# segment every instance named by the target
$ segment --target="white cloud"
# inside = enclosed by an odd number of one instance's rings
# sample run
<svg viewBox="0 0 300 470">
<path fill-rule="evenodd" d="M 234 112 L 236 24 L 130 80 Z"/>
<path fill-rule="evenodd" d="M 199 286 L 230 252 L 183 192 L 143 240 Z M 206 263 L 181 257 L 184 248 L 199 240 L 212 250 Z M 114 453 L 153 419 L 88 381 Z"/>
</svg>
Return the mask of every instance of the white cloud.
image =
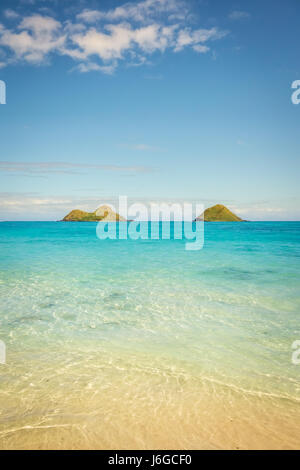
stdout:
<svg viewBox="0 0 300 470">
<path fill-rule="evenodd" d="M 137 144 L 132 147 L 136 150 L 148 151 L 146 150 L 154 150 L 155 148 L 151 146 L 144 144 Z"/>
<path fill-rule="evenodd" d="M 11 9 L 6 9 L 4 12 L 5 17 L 9 19 L 15 19 L 19 17 L 19 14 L 13 10 Z"/>
<path fill-rule="evenodd" d="M 103 204 L 111 204 L 117 206 L 118 202 L 115 198 L 101 197 L 97 197 L 100 190 L 94 189 L 95 197 L 78 198 L 70 195 L 53 197 L 36 193 L 24 193 L 12 192 L 10 193 L 0 192 L 0 205 L 1 213 L 0 220 L 60 220 L 69 212 L 74 209 L 84 210 L 88 212 L 94 211 Z"/>
<path fill-rule="evenodd" d="M 97 31 L 94 27 L 84 33 L 73 35 L 71 39 L 74 44 L 79 47 L 85 57 L 87 58 L 91 55 L 98 55 L 103 60 L 122 59 L 122 53 L 125 49 L 129 49 L 132 39 L 132 32 L 129 26 L 117 25 L 108 25 L 104 28 L 108 31 L 108 34 L 101 31 Z"/>
<path fill-rule="evenodd" d="M 123 5 L 110 10 L 106 12 L 98 12 L 102 18 L 111 21 L 115 21 L 132 20 L 136 22 L 148 22 L 162 14 L 169 14 L 173 16 L 173 19 L 181 17 L 183 20 L 184 14 L 188 12 L 188 7 L 186 2 L 179 0 L 145 0 L 140 2 L 128 2 Z"/>
<path fill-rule="evenodd" d="M 152 170 L 150 167 L 140 166 L 126 166 L 102 164 L 86 163 L 53 162 L 33 162 L 11 161 L 0 161 L 0 172 L 16 174 L 20 173 L 30 175 L 60 174 L 80 174 L 82 170 L 100 170 L 120 172 L 136 172 L 134 173 L 148 172 Z"/>
<path fill-rule="evenodd" d="M 64 22 L 64 29 L 65 33 L 70 34 L 81 32 L 85 30 L 86 29 L 86 25 L 81 23 L 73 23 L 72 21 L 68 20 Z"/>
<path fill-rule="evenodd" d="M 25 16 L 15 28 L 0 25 L 0 45 L 7 54 L 1 59 L 1 63 L 7 64 L 19 61 L 23 61 L 38 65 L 47 61 L 51 54 L 65 55 L 77 62 L 75 69 L 83 73 L 91 71 L 97 71 L 108 74 L 114 73 L 120 61 L 124 61 L 127 66 L 138 66 L 151 63 L 147 58 L 157 51 L 162 53 L 167 50 L 178 52 L 189 46 L 197 53 L 206 53 L 210 48 L 208 42 L 223 38 L 228 33 L 216 27 L 208 29 L 196 29 L 188 25 L 188 18 L 191 14 L 188 3 L 182 0 L 144 0 L 139 2 L 128 2 L 116 8 L 105 11 L 87 9 L 61 23 L 51 16 L 44 16 L 37 14 Z"/>
<path fill-rule="evenodd" d="M 206 52 L 208 49 L 203 50 L 201 47 L 197 50 L 197 46 L 202 45 L 206 42 L 210 40 L 215 40 L 220 39 L 228 33 L 226 31 L 222 31 L 215 27 L 211 27 L 213 28 L 207 29 L 191 30 L 191 28 L 187 28 L 180 30 L 177 39 L 175 50 L 176 52 L 181 51 L 184 47 L 189 46 L 193 46 L 194 50 L 200 52 Z"/>
<path fill-rule="evenodd" d="M 143 151 L 161 151 L 162 149 L 158 147 L 153 146 L 146 144 L 139 143 L 137 144 L 122 144 L 119 146 L 124 147 L 132 150 Z"/>
<path fill-rule="evenodd" d="M 53 197 L 32 192 L 0 192 L 0 198 L 1 220 L 60 220 L 70 211 L 74 209 L 81 209 L 89 212 L 94 210 L 102 204 L 113 204 L 117 209 L 118 201 L 113 197 L 98 197 L 99 191 L 94 189 L 94 196 L 90 197 L 80 198 L 69 195 L 59 196 Z M 262 203 L 254 202 L 239 206 L 228 203 L 228 207 L 236 214 L 247 220 L 299 220 L 300 216 L 298 209 L 299 206 L 294 207 L 289 204 L 285 204 L 281 206 L 266 201 Z M 164 203 L 168 204 L 189 202 L 195 204 L 200 201 L 176 199 L 162 199 L 158 197 L 154 199 L 150 199 L 139 197 L 139 201 L 149 206 L 152 203 L 160 204 Z M 211 201 L 202 200 L 208 206 L 212 205 Z"/>
<path fill-rule="evenodd" d="M 43 62 L 48 53 L 52 51 L 57 50 L 64 44 L 66 37 L 60 33 L 61 25 L 59 22 L 50 17 L 44 17 L 40 15 L 33 15 L 23 19 L 17 28 L 18 32 L 13 32 L 4 28 L 1 30 L 0 41 L 0 45 L 7 47 L 13 51 L 16 59 L 22 59 L 28 62 L 35 63 L 37 64 Z"/>
<path fill-rule="evenodd" d="M 89 23 L 94 23 L 98 21 L 103 15 L 100 11 L 94 10 L 90 10 L 86 9 L 75 17 L 77 18 L 77 19 L 84 22 Z"/>
<path fill-rule="evenodd" d="M 132 61 L 130 61 L 127 63 L 127 67 L 139 67 L 146 64 L 150 65 L 151 63 L 145 56 L 138 54 L 137 54 L 134 52 L 132 52 Z"/>
<path fill-rule="evenodd" d="M 18 28 L 18 29 L 22 30 L 27 29 L 31 31 L 34 35 L 45 34 L 50 33 L 56 31 L 60 28 L 61 24 L 53 18 L 49 17 L 44 17 L 38 14 L 23 18 Z"/>
<path fill-rule="evenodd" d="M 193 48 L 196 52 L 201 53 L 205 53 L 209 51 L 211 49 L 207 46 L 203 46 L 205 45 L 196 44 L 198 45 L 194 45 Z"/>
<path fill-rule="evenodd" d="M 289 202 L 285 200 L 278 204 L 278 201 L 259 201 L 237 205 L 233 204 L 228 204 L 229 209 L 235 213 L 242 218 L 248 220 L 266 221 L 268 220 L 272 221 L 277 220 L 299 220 L 299 214 L 298 207 L 294 208 Z"/>
<path fill-rule="evenodd" d="M 40 195 L 36 193 L 0 193 L 0 199 L 1 219 L 8 220 L 20 220 L 20 216 L 24 220 L 61 220 L 68 212 L 74 208 L 89 211 L 95 210 L 98 207 L 103 203 L 101 199 L 91 198 L 78 199 L 71 197 L 49 197 Z"/>
<path fill-rule="evenodd" d="M 124 59 L 124 52 L 134 51 L 136 47 L 150 54 L 156 50 L 164 51 L 166 48 L 171 46 L 176 26 L 163 27 L 158 24 L 153 24 L 134 29 L 127 23 L 120 24 L 110 24 L 105 26 L 103 31 L 97 31 L 94 27 L 82 33 L 75 34 L 70 38 L 76 47 L 75 52 L 79 57 L 88 59 L 91 55 L 96 55 L 104 61 L 109 61 L 117 59 Z M 64 53 L 74 55 L 74 49 L 70 49 Z"/>
<path fill-rule="evenodd" d="M 115 62 L 115 64 L 107 65 L 102 65 L 102 66 L 96 63 L 92 62 L 89 62 L 85 63 L 80 63 L 75 69 L 81 72 L 82 73 L 87 73 L 91 71 L 100 71 L 104 73 L 105 74 L 112 75 L 115 71 L 117 66 Z"/>
<path fill-rule="evenodd" d="M 234 11 L 232 11 L 229 15 L 229 19 L 234 20 L 241 20 L 239 19 L 249 18 L 251 16 L 248 12 L 244 11 L 236 10 Z"/>
</svg>

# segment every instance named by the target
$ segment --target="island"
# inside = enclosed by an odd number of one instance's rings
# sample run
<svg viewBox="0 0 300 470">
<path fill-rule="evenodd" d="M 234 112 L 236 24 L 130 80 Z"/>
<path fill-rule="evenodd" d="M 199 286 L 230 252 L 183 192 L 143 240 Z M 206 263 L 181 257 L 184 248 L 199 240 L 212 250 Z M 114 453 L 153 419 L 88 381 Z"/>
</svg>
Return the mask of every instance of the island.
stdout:
<svg viewBox="0 0 300 470">
<path fill-rule="evenodd" d="M 73 210 L 66 215 L 62 220 L 64 222 L 97 222 L 101 221 L 106 222 L 126 222 L 126 219 L 117 213 L 113 211 L 111 207 L 107 205 L 101 205 L 96 211 L 92 212 L 88 212 L 81 210 L 77 209 Z M 239 217 L 232 212 L 222 204 L 218 204 L 214 206 L 207 209 L 200 215 L 194 219 L 195 222 L 199 221 L 214 222 L 244 222 L 244 220 Z"/>
<path fill-rule="evenodd" d="M 244 220 L 239 217 L 232 212 L 222 204 L 218 204 L 216 205 L 211 207 L 207 209 L 199 216 L 195 219 L 195 222 L 199 221 L 212 222 L 243 222 Z"/>
<path fill-rule="evenodd" d="M 63 222 L 98 222 L 100 221 L 107 222 L 126 221 L 126 219 L 121 216 L 117 213 L 112 210 L 110 206 L 106 205 L 101 205 L 96 211 L 92 212 L 87 212 L 77 209 L 73 210 L 62 219 Z"/>
</svg>

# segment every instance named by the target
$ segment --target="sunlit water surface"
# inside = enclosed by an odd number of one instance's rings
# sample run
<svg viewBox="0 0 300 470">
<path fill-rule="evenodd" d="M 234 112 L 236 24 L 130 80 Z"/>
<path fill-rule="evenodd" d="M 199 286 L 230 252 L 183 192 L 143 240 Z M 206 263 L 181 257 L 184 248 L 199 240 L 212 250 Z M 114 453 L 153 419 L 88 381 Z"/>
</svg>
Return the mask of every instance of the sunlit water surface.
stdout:
<svg viewBox="0 0 300 470">
<path fill-rule="evenodd" d="M 300 275 L 300 223 L 205 223 L 205 245 L 201 251 L 185 251 L 185 240 L 99 240 L 96 236 L 96 223 L 51 223 L 0 223 L 0 337 L 7 345 L 7 364 L 0 366 L 0 448 L 50 449 L 57 448 L 141 449 L 300 448 L 300 366 L 292 364 L 292 343 L 300 337 L 299 319 L 300 305 L 299 285 Z"/>
</svg>

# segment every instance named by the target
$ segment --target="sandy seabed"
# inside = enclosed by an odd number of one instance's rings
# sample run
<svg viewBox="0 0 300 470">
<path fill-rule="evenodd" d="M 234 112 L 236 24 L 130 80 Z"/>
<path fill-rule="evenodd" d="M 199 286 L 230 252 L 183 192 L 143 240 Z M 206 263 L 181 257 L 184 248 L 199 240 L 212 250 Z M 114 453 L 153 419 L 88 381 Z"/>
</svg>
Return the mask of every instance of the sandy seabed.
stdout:
<svg viewBox="0 0 300 470">
<path fill-rule="evenodd" d="M 0 394 L 0 449 L 198 449 L 300 449 L 300 403 L 293 399 L 244 389 L 195 375 L 180 364 L 156 363 L 147 359 L 142 363 L 135 360 L 119 360 L 118 364 L 111 358 L 102 359 L 102 363 L 86 369 L 80 361 L 65 363 L 62 370 L 57 366 L 56 373 L 46 363 L 44 371 L 31 369 L 23 372 L 23 386 L 11 394 L 2 390 Z"/>
</svg>

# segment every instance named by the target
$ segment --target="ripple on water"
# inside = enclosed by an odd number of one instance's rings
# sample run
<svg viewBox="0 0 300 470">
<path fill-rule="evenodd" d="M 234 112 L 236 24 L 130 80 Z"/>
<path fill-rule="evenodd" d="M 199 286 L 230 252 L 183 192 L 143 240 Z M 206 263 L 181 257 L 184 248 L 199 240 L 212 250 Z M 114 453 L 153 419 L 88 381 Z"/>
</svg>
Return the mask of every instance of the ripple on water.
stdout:
<svg viewBox="0 0 300 470">
<path fill-rule="evenodd" d="M 291 344 L 299 335 L 299 264 L 293 261 L 299 250 L 300 229 L 285 229 L 283 235 L 286 245 L 281 243 L 278 228 L 274 236 L 270 226 L 256 229 L 244 227 L 238 235 L 238 245 L 232 246 L 237 235 L 230 226 L 220 232 L 216 226 L 210 226 L 205 250 L 192 254 L 184 251 L 180 242 L 152 243 L 144 248 L 138 243 L 102 245 L 95 237 L 91 239 L 89 229 L 82 227 L 79 235 L 73 238 L 75 227 L 48 224 L 31 245 L 31 251 L 22 247 L 22 228 L 7 235 L 5 252 L 0 259 L 0 336 L 7 344 L 8 363 L 0 374 L 0 447 L 87 448 L 299 448 L 299 371 L 291 362 Z M 253 236 L 257 245 L 248 247 Z M 263 238 L 267 233 L 270 246 Z"/>
</svg>

